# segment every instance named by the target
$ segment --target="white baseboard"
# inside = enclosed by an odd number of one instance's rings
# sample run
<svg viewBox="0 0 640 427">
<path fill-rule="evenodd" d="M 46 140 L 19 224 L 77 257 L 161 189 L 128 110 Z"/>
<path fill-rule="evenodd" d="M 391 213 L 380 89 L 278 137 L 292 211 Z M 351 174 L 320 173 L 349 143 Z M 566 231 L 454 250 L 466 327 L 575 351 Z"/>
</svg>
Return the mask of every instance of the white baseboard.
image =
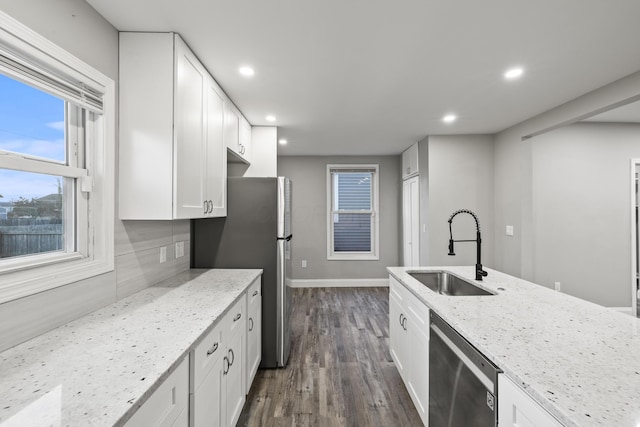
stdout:
<svg viewBox="0 0 640 427">
<path fill-rule="evenodd" d="M 625 314 L 632 315 L 633 315 L 633 308 L 631 307 L 606 307 L 608 308 Z"/>
<path fill-rule="evenodd" d="M 381 278 L 379 279 L 303 279 L 291 280 L 290 286 L 294 288 L 308 288 L 331 287 L 389 287 L 389 278 Z"/>
</svg>

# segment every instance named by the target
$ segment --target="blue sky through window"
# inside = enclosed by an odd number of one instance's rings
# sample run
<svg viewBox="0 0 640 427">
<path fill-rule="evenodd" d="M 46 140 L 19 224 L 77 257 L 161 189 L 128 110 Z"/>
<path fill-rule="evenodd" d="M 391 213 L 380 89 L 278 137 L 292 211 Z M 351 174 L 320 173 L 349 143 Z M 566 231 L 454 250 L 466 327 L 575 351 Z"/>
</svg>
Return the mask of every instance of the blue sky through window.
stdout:
<svg viewBox="0 0 640 427">
<path fill-rule="evenodd" d="M 64 128 L 65 104 L 63 100 L 13 79 L 0 74 L 0 149 L 8 151 L 36 156 L 63 163 L 66 161 Z M 0 169 L 0 201 L 9 201 L 16 200 L 20 197 L 30 198 L 43 196 L 57 192 L 57 180 L 50 176 Z"/>
</svg>

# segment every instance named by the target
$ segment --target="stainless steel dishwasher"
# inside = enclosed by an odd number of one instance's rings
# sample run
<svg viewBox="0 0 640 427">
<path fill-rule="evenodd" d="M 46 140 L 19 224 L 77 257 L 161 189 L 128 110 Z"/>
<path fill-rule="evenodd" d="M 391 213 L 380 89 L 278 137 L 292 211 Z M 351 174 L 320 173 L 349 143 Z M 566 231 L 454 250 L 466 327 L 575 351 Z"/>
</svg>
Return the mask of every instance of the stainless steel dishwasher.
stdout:
<svg viewBox="0 0 640 427">
<path fill-rule="evenodd" d="M 497 374 L 501 371 L 470 344 L 443 320 L 431 311 L 429 354 L 429 427 L 481 427 L 497 425 Z"/>
</svg>

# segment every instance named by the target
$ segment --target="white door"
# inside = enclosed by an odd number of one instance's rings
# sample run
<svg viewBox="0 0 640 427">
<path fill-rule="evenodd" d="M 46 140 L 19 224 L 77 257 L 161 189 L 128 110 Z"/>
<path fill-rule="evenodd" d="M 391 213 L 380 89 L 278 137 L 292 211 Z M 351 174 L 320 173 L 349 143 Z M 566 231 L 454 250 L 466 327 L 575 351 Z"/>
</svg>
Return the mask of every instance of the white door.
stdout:
<svg viewBox="0 0 640 427">
<path fill-rule="evenodd" d="M 419 177 L 416 176 L 403 182 L 403 252 L 404 266 L 417 266 L 420 264 L 419 257 L 419 239 L 420 235 L 419 230 Z"/>
</svg>

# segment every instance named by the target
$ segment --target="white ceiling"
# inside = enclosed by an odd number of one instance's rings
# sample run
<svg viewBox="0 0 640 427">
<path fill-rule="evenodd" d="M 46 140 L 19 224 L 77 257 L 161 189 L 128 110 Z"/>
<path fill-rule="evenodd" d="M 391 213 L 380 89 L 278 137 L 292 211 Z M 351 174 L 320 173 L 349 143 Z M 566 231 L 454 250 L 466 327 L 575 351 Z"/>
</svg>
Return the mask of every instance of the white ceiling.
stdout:
<svg viewBox="0 0 640 427">
<path fill-rule="evenodd" d="M 395 0 L 86 0 L 120 31 L 176 31 L 181 35 L 253 125 L 272 125 L 265 120 L 266 114 L 276 115 L 279 134 L 290 142 L 279 148 L 280 155 L 337 155 L 396 154 L 427 135 L 493 133 L 639 70 L 640 1 L 636 0 Z M 507 68 L 518 65 L 526 69 L 520 81 L 505 82 L 501 75 Z M 238 67 L 245 64 L 253 65 L 257 73 L 250 80 L 239 75 Z M 460 116 L 456 122 L 447 126 L 440 120 L 449 111 Z"/>
</svg>

